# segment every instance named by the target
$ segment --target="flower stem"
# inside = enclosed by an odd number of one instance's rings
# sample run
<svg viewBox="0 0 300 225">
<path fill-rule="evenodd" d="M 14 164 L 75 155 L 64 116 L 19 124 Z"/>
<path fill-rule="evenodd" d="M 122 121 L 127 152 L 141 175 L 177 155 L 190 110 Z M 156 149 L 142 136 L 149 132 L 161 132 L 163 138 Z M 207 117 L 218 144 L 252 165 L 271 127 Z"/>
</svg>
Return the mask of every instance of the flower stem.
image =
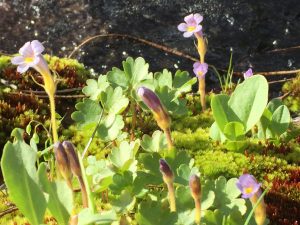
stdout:
<svg viewBox="0 0 300 225">
<path fill-rule="evenodd" d="M 169 201 L 170 207 L 170 211 L 172 212 L 176 212 L 176 205 L 175 192 L 173 182 L 167 182 L 168 192 Z"/>
<path fill-rule="evenodd" d="M 168 128 L 164 130 L 164 132 L 166 136 L 168 147 L 168 148 L 170 151 L 173 147 L 174 146 L 173 143 L 172 139 L 171 134 L 170 128 Z"/>
<path fill-rule="evenodd" d="M 133 141 L 134 139 L 134 132 L 136 125 L 137 117 L 136 113 L 135 104 L 133 100 L 130 107 L 131 107 L 132 114 L 132 118 L 131 131 L 131 135 L 130 140 Z"/>
<path fill-rule="evenodd" d="M 200 225 L 201 217 L 201 199 L 199 198 L 195 199 L 194 198 L 195 206 L 195 223 L 198 225 Z"/>
<path fill-rule="evenodd" d="M 53 141 L 55 144 L 58 140 L 57 127 L 56 120 L 55 103 L 54 94 L 52 95 L 53 94 L 48 94 L 50 103 L 51 122 L 52 129 Z"/>
<path fill-rule="evenodd" d="M 86 187 L 84 183 L 84 181 L 82 177 L 78 177 L 78 178 L 80 185 L 82 197 L 82 201 L 83 205 L 84 208 L 88 208 L 88 199 Z"/>
<path fill-rule="evenodd" d="M 199 89 L 200 99 L 202 110 L 203 112 L 206 108 L 206 99 L 205 95 L 206 97 L 205 88 L 205 79 L 204 77 L 197 80 L 199 80 Z"/>
</svg>

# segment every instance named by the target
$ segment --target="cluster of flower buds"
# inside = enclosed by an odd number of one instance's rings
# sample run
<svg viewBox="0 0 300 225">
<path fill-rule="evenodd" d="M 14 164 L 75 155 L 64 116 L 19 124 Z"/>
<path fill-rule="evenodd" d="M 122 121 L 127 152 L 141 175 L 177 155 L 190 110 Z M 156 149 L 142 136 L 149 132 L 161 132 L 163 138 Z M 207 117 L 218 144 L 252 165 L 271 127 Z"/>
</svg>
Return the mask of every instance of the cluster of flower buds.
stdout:
<svg viewBox="0 0 300 225">
<path fill-rule="evenodd" d="M 151 110 L 158 125 L 164 132 L 166 135 L 168 143 L 169 149 L 173 148 L 173 143 L 171 137 L 170 129 L 171 121 L 170 117 L 167 111 L 161 102 L 158 96 L 151 90 L 145 87 L 142 87 L 138 88 L 137 93 L 150 110 Z"/>
<path fill-rule="evenodd" d="M 63 143 L 58 142 L 54 144 L 55 159 L 56 157 L 57 166 L 61 175 L 66 181 L 72 190 L 72 174 L 76 176 L 77 177 L 79 181 L 82 194 L 82 198 L 83 204 L 84 207 L 88 207 L 87 193 L 85 185 L 83 179 L 79 160 L 78 155 L 73 144 L 72 143 L 68 141 L 64 141 Z"/>
<path fill-rule="evenodd" d="M 262 198 L 260 202 L 257 202 L 261 195 L 262 194 L 260 189 L 261 185 L 261 184 L 257 182 L 255 178 L 252 175 L 248 174 L 242 174 L 236 184 L 238 188 L 241 192 L 242 194 L 242 198 L 246 198 L 245 199 L 249 198 L 252 204 L 252 206 L 256 205 L 258 203 L 257 207 L 255 209 L 254 214 L 255 220 L 258 225 L 263 225 L 266 219 L 266 206 L 263 199 Z"/>
<path fill-rule="evenodd" d="M 183 36 L 187 38 L 190 37 L 194 35 L 196 37 L 197 41 L 197 49 L 200 59 L 199 61 L 194 63 L 193 67 L 194 69 L 193 70 L 198 79 L 199 83 L 199 91 L 201 98 L 201 104 L 203 111 L 206 107 L 205 94 L 205 74 L 207 73 L 208 69 L 208 64 L 205 63 L 205 57 L 207 50 L 206 41 L 203 35 L 201 22 L 203 21 L 203 16 L 198 13 L 194 14 L 190 14 L 184 18 L 185 23 L 180 23 L 178 26 L 178 30 L 185 33 L 183 33 Z"/>
<path fill-rule="evenodd" d="M 192 175 L 190 178 L 189 183 L 191 194 L 194 200 L 195 206 L 195 222 L 197 225 L 200 224 L 201 216 L 201 194 L 202 196 L 201 189 L 201 185 L 200 178 L 196 175 Z"/>
<path fill-rule="evenodd" d="M 160 159 L 159 162 L 159 167 L 161 174 L 162 172 L 163 180 L 167 186 L 168 190 L 168 195 L 169 199 L 170 209 L 171 212 L 175 212 L 176 210 L 175 189 L 174 191 L 174 175 L 170 167 L 167 162 L 163 159 Z"/>
</svg>

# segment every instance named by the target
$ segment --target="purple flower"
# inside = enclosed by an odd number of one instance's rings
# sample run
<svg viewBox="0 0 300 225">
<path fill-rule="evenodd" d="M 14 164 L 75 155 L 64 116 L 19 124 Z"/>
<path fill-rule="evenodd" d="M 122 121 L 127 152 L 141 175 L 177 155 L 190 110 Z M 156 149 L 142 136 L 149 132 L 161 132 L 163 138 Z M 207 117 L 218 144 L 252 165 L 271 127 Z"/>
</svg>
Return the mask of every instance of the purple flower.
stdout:
<svg viewBox="0 0 300 225">
<path fill-rule="evenodd" d="M 204 63 L 196 62 L 193 64 L 193 71 L 198 78 L 204 78 L 204 77 L 208 70 L 208 64 Z"/>
<path fill-rule="evenodd" d="M 246 79 L 252 76 L 253 74 L 253 72 L 251 68 L 249 68 L 244 74 L 243 72 L 244 78 L 245 79 Z"/>
<path fill-rule="evenodd" d="M 261 186 L 261 184 L 257 182 L 253 175 L 247 174 L 242 174 L 236 184 L 238 188 L 242 193 L 242 198 L 250 198 L 256 194 L 259 190 Z"/>
<path fill-rule="evenodd" d="M 31 67 L 35 69 L 40 73 L 46 73 L 50 74 L 50 72 L 48 66 L 43 57 L 41 54 L 44 50 L 44 47 L 39 41 L 35 40 L 34 41 L 25 43 L 20 49 L 19 52 L 20 55 L 15 57 L 11 59 L 12 64 L 17 65 L 18 65 L 17 70 L 20 74 L 25 72 Z"/>
<path fill-rule="evenodd" d="M 139 87 L 137 91 L 138 94 L 146 105 L 147 105 L 150 110 L 156 113 L 160 113 L 162 109 L 163 108 L 160 100 L 158 96 L 151 90 L 145 87 Z"/>
<path fill-rule="evenodd" d="M 202 26 L 200 24 L 201 21 L 202 23 L 203 17 L 198 13 L 194 14 L 191 14 L 185 17 L 184 19 L 185 23 L 180 23 L 178 26 L 178 30 L 184 32 L 183 36 L 187 38 L 192 36 L 194 34 L 201 31 L 202 30 Z"/>
<path fill-rule="evenodd" d="M 192 175 L 189 180 L 189 186 L 193 197 L 195 198 L 199 198 L 201 195 L 201 187 L 200 178 L 196 175 Z"/>
</svg>

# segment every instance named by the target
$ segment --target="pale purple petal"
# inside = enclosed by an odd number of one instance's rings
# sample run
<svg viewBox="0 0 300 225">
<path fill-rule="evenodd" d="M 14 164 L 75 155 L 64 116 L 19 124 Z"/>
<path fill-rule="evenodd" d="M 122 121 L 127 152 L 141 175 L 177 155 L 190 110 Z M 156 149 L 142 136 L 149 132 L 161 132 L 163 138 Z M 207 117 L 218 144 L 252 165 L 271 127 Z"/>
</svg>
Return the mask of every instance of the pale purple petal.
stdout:
<svg viewBox="0 0 300 225">
<path fill-rule="evenodd" d="M 22 56 L 17 56 L 11 59 L 11 63 L 15 65 L 19 65 L 24 63 L 24 57 Z"/>
<path fill-rule="evenodd" d="M 193 64 L 193 68 L 197 68 L 202 64 L 200 62 L 196 62 Z"/>
<path fill-rule="evenodd" d="M 29 68 L 29 66 L 28 65 L 24 63 L 24 64 L 19 65 L 17 68 L 17 72 L 22 73 L 26 72 Z"/>
<path fill-rule="evenodd" d="M 187 24 L 185 23 L 180 23 L 178 26 L 178 30 L 182 32 L 185 32 L 187 29 Z"/>
<path fill-rule="evenodd" d="M 33 48 L 32 50 L 30 42 L 26 42 L 20 49 L 19 52 L 22 56 L 27 57 L 32 57 L 34 55 Z"/>
<path fill-rule="evenodd" d="M 198 13 L 194 14 L 194 19 L 196 22 L 198 24 L 203 21 L 203 16 Z"/>
<path fill-rule="evenodd" d="M 245 79 L 251 77 L 253 74 L 253 72 L 251 68 L 250 68 L 243 74 Z"/>
<path fill-rule="evenodd" d="M 28 62 L 27 64 L 29 67 L 33 67 L 37 65 L 37 63 L 38 65 L 40 61 L 40 57 L 34 57 L 32 62 Z"/>
<path fill-rule="evenodd" d="M 238 188 L 241 192 L 242 194 L 242 198 L 250 198 L 256 193 L 259 191 L 261 184 L 259 184 L 253 176 L 249 174 L 243 174 L 239 179 L 236 184 Z M 251 192 L 247 193 L 245 190 L 250 188 Z"/>
<path fill-rule="evenodd" d="M 191 32 L 184 32 L 183 36 L 186 38 L 190 37 L 195 33 Z"/>
<path fill-rule="evenodd" d="M 201 25 L 197 25 L 194 31 L 192 32 L 195 33 L 196 33 L 202 30 L 202 26 Z"/>
<path fill-rule="evenodd" d="M 195 22 L 194 21 L 194 15 L 192 14 L 189 15 L 184 17 L 184 20 L 187 24 Z"/>
<path fill-rule="evenodd" d="M 208 64 L 205 63 L 195 62 L 193 66 L 193 71 L 198 78 L 203 78 L 207 72 L 208 70 Z"/>
<path fill-rule="evenodd" d="M 31 46 L 34 52 L 35 57 L 36 56 L 42 53 L 44 50 L 45 49 L 43 45 L 37 40 L 35 40 L 31 42 Z"/>
</svg>

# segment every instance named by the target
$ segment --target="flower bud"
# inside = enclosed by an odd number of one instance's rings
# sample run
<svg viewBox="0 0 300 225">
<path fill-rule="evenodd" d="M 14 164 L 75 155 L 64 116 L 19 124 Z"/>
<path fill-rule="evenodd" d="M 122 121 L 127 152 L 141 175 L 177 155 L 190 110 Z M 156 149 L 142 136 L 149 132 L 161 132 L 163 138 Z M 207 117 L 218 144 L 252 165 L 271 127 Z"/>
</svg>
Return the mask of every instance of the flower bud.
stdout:
<svg viewBox="0 0 300 225">
<path fill-rule="evenodd" d="M 155 120 L 156 120 L 159 127 L 163 130 L 165 130 L 169 128 L 170 126 L 170 118 L 167 112 L 161 102 L 158 96 L 151 90 L 145 87 L 140 87 L 139 89 L 138 87 L 137 93 L 141 98 L 143 101 L 152 112 L 154 115 Z"/>
<path fill-rule="evenodd" d="M 162 172 L 163 178 L 166 183 L 173 182 L 174 178 L 174 176 L 172 171 L 170 167 L 167 162 L 163 159 L 159 159 L 160 169 L 161 174 Z"/>
<path fill-rule="evenodd" d="M 70 162 L 70 167 L 73 173 L 74 174 L 78 177 L 81 177 L 81 170 L 79 161 L 78 156 L 74 147 L 72 143 L 68 141 L 64 141 L 62 144 L 65 149 L 66 152 Z"/>
<path fill-rule="evenodd" d="M 60 173 L 64 179 L 68 182 L 68 186 L 71 182 L 72 175 L 70 167 L 70 162 L 68 158 L 67 154 L 63 146 L 60 142 L 58 142 L 54 144 L 54 150 L 55 156 L 57 163 L 58 168 Z"/>
<path fill-rule="evenodd" d="M 201 187 L 200 178 L 196 175 L 195 174 L 191 176 L 189 180 L 189 184 L 192 196 L 195 200 L 195 198 L 200 198 L 201 196 Z"/>
</svg>

